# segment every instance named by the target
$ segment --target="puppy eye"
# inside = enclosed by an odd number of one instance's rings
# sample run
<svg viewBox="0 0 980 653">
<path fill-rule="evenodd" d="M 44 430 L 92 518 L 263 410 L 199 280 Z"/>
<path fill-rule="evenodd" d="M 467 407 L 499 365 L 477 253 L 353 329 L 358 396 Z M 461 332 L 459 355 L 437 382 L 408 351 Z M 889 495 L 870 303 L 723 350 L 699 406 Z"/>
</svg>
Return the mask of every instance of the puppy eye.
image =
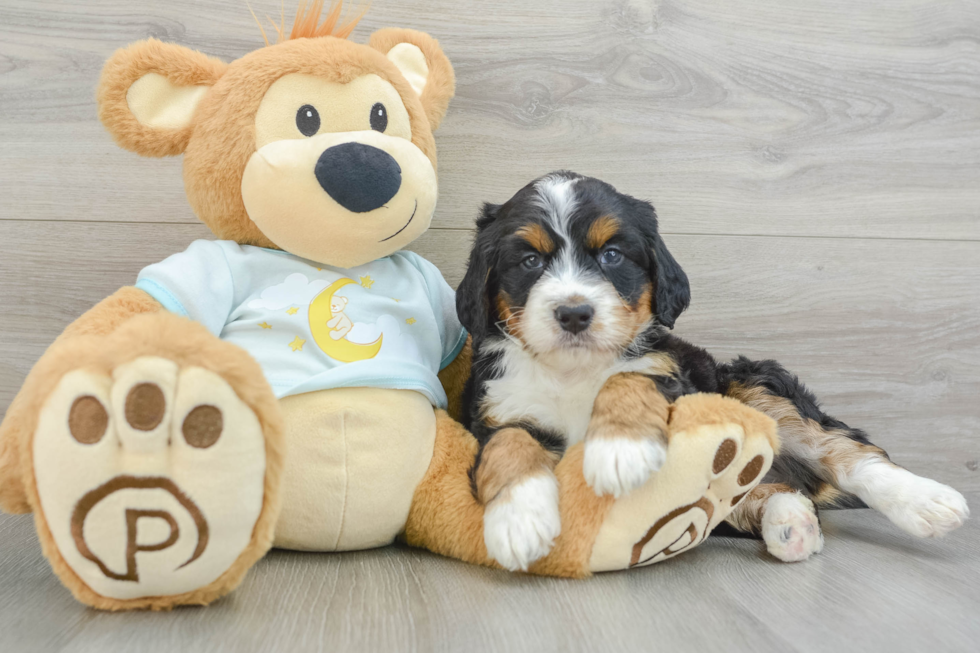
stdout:
<svg viewBox="0 0 980 653">
<path fill-rule="evenodd" d="M 543 266 L 543 262 L 540 256 L 536 254 L 527 254 L 522 260 L 522 264 L 526 269 L 531 270 L 539 269 Z"/>
<path fill-rule="evenodd" d="M 604 265 L 613 266 L 619 264 L 623 259 L 623 255 L 621 251 L 614 248 L 610 248 L 601 253 L 600 262 Z"/>
<path fill-rule="evenodd" d="M 371 128 L 376 131 L 383 133 L 386 129 L 388 124 L 388 117 L 386 107 L 381 103 L 375 103 L 371 109 L 370 122 Z"/>
<path fill-rule="evenodd" d="M 310 137 L 316 134 L 319 129 L 321 122 L 319 114 L 315 108 L 311 105 L 304 105 L 297 111 L 296 118 L 296 125 L 299 131 L 305 136 Z"/>
</svg>

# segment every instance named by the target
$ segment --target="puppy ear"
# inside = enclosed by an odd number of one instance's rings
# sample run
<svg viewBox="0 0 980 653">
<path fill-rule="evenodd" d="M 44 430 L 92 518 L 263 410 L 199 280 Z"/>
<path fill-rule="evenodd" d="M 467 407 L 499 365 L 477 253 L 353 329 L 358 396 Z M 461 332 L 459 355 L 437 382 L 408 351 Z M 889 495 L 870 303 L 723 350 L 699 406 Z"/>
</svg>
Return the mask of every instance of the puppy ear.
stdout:
<svg viewBox="0 0 980 653">
<path fill-rule="evenodd" d="M 652 205 L 642 201 L 648 243 L 651 250 L 651 263 L 650 276 L 655 285 L 652 310 L 658 321 L 672 330 L 676 320 L 690 304 L 690 287 L 688 277 L 679 264 L 669 251 L 659 233 L 656 214 Z"/>
<path fill-rule="evenodd" d="M 392 61 L 419 96 L 432 130 L 437 129 L 455 92 L 455 77 L 451 64 L 436 40 L 427 34 L 410 29 L 386 28 L 377 31 L 371 35 L 368 45 L 384 54 Z"/>
<path fill-rule="evenodd" d="M 474 341 L 482 340 L 489 334 L 491 327 L 491 310 L 488 286 L 492 270 L 490 260 L 493 250 L 493 242 L 487 229 L 495 219 L 500 206 L 487 203 L 483 208 L 481 215 L 477 220 L 477 232 L 469 260 L 467 271 L 456 292 L 457 315 L 461 323 L 473 337 Z"/>
<path fill-rule="evenodd" d="M 215 84 L 227 68 L 227 64 L 185 47 L 149 39 L 116 51 L 104 66 L 97 93 L 99 119 L 120 146 L 144 156 L 167 156 L 181 154 L 186 147 L 191 134 L 195 110 L 208 89 Z"/>
</svg>

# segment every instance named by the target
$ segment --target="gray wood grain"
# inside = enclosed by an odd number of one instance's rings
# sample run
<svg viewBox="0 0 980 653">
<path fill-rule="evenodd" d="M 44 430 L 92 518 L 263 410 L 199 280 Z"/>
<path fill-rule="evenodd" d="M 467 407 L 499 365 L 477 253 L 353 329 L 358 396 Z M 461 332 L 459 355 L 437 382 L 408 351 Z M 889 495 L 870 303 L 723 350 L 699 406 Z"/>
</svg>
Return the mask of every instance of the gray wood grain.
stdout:
<svg viewBox="0 0 980 653">
<path fill-rule="evenodd" d="M 980 54 L 974 44 L 980 28 L 980 5 L 972 0 L 871 2 L 828 0 L 750 4 L 670 0 L 543 0 L 530 5 L 514 0 L 490 0 L 461 16 L 455 0 L 428 0 L 424 3 L 376 2 L 353 38 L 363 41 L 375 28 L 396 24 L 427 30 L 439 38 L 457 68 L 459 93 L 439 135 L 441 195 L 436 226 L 469 227 L 480 201 L 504 199 L 530 179 L 561 166 L 600 176 L 634 194 L 655 201 L 673 233 L 712 233 L 980 239 Z M 5 0 L 0 7 L 0 177 L 10 182 L 0 197 L 0 215 L 22 219 L 193 222 L 182 193 L 179 160 L 147 161 L 117 149 L 95 119 L 94 90 L 102 64 L 115 48 L 149 36 L 175 41 L 230 61 L 261 45 L 259 32 L 239 0 L 150 2 Z M 253 1 L 257 13 L 279 14 L 276 0 Z"/>
<path fill-rule="evenodd" d="M 275 550 L 257 564 L 237 591 L 210 607 L 163 613 L 102 614 L 78 605 L 59 584 L 40 555 L 30 517 L 0 516 L 0 618 L 5 652 L 202 651 L 570 651 L 605 652 L 674 650 L 704 653 L 746 651 L 763 653 L 864 651 L 915 652 L 974 652 L 980 632 L 980 527 L 973 521 L 945 541 L 921 541 L 899 532 L 878 514 L 864 510 L 824 513 L 825 551 L 803 564 L 780 564 L 763 554 L 761 542 L 712 538 L 699 548 L 672 561 L 631 572 L 602 574 L 585 582 L 527 577 L 470 566 L 402 546 L 349 554 L 309 554 Z"/>
<path fill-rule="evenodd" d="M 677 331 L 720 356 L 775 357 L 806 379 L 834 415 L 864 429 L 902 465 L 960 488 L 976 506 L 980 491 L 980 6 L 975 0 L 833 0 L 721 3 L 704 0 L 490 0 L 465 6 L 452 0 L 375 2 L 354 38 L 391 24 L 422 29 L 439 38 L 458 71 L 458 94 L 439 133 L 440 202 L 432 229 L 413 245 L 456 285 L 462 275 L 474 217 L 482 201 L 502 201 L 533 177 L 560 167 L 596 175 L 656 204 L 669 245 L 691 276 L 695 301 Z M 980 637 L 980 528 L 974 521 L 942 542 L 913 540 L 868 510 L 822 514 L 828 542 L 824 553 L 801 565 L 781 565 L 764 555 L 758 542 L 715 539 L 679 559 L 652 568 L 579 582 L 509 576 L 398 547 L 339 556 L 275 551 L 257 565 L 240 589 L 211 608 L 162 614 L 103 615 L 80 607 L 56 580 L 41 556 L 30 517 L 0 516 L 0 651 L 228 650 L 591 651 L 975 651 Z M 149 36 L 180 43 L 231 61 L 261 44 L 259 33 L 241 0 L 85 0 L 1 0 L 0 16 L 0 414 L 43 349 L 74 317 L 121 285 L 132 283 L 139 269 L 209 235 L 186 206 L 179 159 L 145 160 L 116 148 L 95 118 L 94 89 L 103 61 L 118 47 Z M 249 0 L 259 14 L 278 14 L 278 0 Z"/>
</svg>

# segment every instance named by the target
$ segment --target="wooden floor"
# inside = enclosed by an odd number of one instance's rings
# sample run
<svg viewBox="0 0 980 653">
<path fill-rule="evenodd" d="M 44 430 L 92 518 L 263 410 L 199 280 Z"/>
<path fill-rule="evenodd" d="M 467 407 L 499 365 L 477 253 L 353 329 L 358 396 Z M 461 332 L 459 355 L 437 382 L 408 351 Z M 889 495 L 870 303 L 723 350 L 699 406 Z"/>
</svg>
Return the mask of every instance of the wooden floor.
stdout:
<svg viewBox="0 0 980 653">
<path fill-rule="evenodd" d="M 186 608 L 169 613 L 100 614 L 76 603 L 47 569 L 28 518 L 0 516 L 0 646 L 3 651 L 62 651 L 104 653 L 108 651 L 243 653 L 278 651 L 460 651 L 621 653 L 627 651 L 697 653 L 851 653 L 974 653 L 980 640 L 980 520 L 969 521 L 956 536 L 942 542 L 918 540 L 897 531 L 882 516 L 863 510 L 825 514 L 826 551 L 804 563 L 784 564 L 764 555 L 760 541 L 716 538 L 670 562 L 631 572 L 615 572 L 580 581 L 527 577 L 471 566 L 418 550 L 393 548 L 347 554 L 315 554 L 275 551 L 259 562 L 236 592 L 206 609 Z M 980 493 L 967 496 L 975 506 Z"/>
<path fill-rule="evenodd" d="M 838 418 L 865 429 L 903 465 L 957 487 L 977 508 L 980 491 L 980 6 L 975 0 L 838 0 L 727 2 L 712 0 L 419 0 L 376 0 L 353 38 L 362 41 L 376 28 L 393 25 L 424 29 L 439 38 L 457 69 L 458 94 L 438 135 L 441 198 L 432 229 L 413 246 L 458 283 L 479 203 L 504 200 L 531 178 L 560 167 L 601 177 L 657 206 L 667 243 L 693 279 L 693 308 L 679 321 L 678 332 L 722 356 L 775 357 L 804 377 Z M 761 554 L 758 542 L 718 540 L 665 565 L 578 582 L 513 577 L 398 548 L 338 556 L 272 552 L 232 596 L 209 609 L 156 614 L 102 615 L 78 606 L 42 560 L 29 517 L 0 517 L 0 651 L 227 650 L 380 650 L 977 651 L 980 644 L 980 529 L 974 521 L 942 542 L 916 542 L 868 511 L 826 514 L 826 552 L 801 565 L 778 565 Z M 206 236 L 184 199 L 179 160 L 144 160 L 116 148 L 95 119 L 94 90 L 102 62 L 120 45 L 151 36 L 184 44 L 230 60 L 262 44 L 243 0 L 0 0 L 0 411 L 4 410 L 32 364 L 71 319 L 119 286 L 131 283 L 140 269 Z M 278 0 L 249 0 L 258 13 L 278 14 Z"/>
</svg>

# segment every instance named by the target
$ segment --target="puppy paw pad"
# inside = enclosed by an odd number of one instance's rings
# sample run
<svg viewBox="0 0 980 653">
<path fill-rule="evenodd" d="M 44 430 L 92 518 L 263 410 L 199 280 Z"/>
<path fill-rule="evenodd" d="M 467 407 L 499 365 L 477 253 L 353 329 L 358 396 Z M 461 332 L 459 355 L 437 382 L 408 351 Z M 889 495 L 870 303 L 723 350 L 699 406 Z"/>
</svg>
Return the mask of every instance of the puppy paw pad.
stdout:
<svg viewBox="0 0 980 653">
<path fill-rule="evenodd" d="M 762 534 L 768 550 L 774 557 L 785 562 L 796 562 L 805 560 L 815 553 L 819 553 L 823 547 L 823 537 L 812 502 L 800 493 L 782 493 L 771 496 L 766 504 L 762 525 Z"/>
</svg>

